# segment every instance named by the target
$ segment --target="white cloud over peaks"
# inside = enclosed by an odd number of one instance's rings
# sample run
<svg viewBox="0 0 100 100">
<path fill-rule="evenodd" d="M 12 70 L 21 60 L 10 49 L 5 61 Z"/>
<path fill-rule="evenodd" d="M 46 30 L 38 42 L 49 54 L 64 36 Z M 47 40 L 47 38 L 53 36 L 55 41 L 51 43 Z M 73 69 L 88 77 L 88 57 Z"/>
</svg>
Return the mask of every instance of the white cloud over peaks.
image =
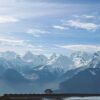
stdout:
<svg viewBox="0 0 100 100">
<path fill-rule="evenodd" d="M 40 37 L 42 35 L 49 33 L 48 31 L 37 29 L 28 29 L 26 33 L 33 35 L 35 37 Z"/>
<path fill-rule="evenodd" d="M 69 28 L 62 26 L 58 25 L 54 25 L 53 28 L 56 29 L 63 30 L 67 30 Z"/>
<path fill-rule="evenodd" d="M 16 18 L 11 16 L 0 16 L 0 23 L 7 23 L 14 22 L 18 22 L 20 20 Z"/>
<path fill-rule="evenodd" d="M 96 19 L 98 17 L 93 15 L 89 15 L 83 14 L 85 15 L 74 15 L 73 17 L 77 18 L 88 19 Z"/>
<path fill-rule="evenodd" d="M 0 41 L 0 45 L 4 45 L 17 46 L 18 45 L 19 46 L 23 45 L 23 40 L 15 40 L 11 39 L 1 38 Z"/>
<path fill-rule="evenodd" d="M 83 18 L 91 19 L 95 19 L 96 17 L 97 16 L 89 15 L 82 15 Z"/>
<path fill-rule="evenodd" d="M 57 46 L 60 48 L 67 49 L 65 50 L 78 51 L 82 51 L 91 52 L 89 51 L 93 52 L 96 51 L 100 51 L 100 44 L 99 46 L 93 45 L 85 45 L 79 44 L 81 45 L 67 45 Z"/>
<path fill-rule="evenodd" d="M 66 24 L 65 22 L 65 25 L 70 27 L 74 28 L 78 29 L 77 28 L 86 30 L 93 31 L 98 30 L 96 29 L 100 28 L 100 25 L 94 23 L 82 22 L 78 20 L 68 20 Z"/>
<path fill-rule="evenodd" d="M 42 47 L 37 45 L 37 46 L 31 44 L 24 40 L 14 39 L 0 38 L 0 52 L 9 51 L 14 51 L 22 55 L 23 54 L 27 51 L 31 51 L 37 53 L 37 54 L 42 53 L 45 51 L 43 47 L 42 49 Z"/>
</svg>

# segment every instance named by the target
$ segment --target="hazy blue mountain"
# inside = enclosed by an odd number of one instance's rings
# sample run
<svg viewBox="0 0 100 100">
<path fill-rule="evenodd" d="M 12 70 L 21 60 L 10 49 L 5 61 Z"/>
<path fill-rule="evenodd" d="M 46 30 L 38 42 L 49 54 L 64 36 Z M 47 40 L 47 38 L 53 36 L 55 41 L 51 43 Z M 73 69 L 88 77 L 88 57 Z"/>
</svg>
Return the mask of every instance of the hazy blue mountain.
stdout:
<svg viewBox="0 0 100 100">
<path fill-rule="evenodd" d="M 29 80 L 24 78 L 19 72 L 13 69 L 9 69 L 5 70 L 6 71 L 2 74 L 2 78 L 7 81 L 17 84 L 18 83 L 22 83 L 29 82 Z"/>
<path fill-rule="evenodd" d="M 3 66 L 0 66 L 0 76 L 2 76 L 3 72 L 4 74 L 5 68 Z"/>
<path fill-rule="evenodd" d="M 0 75 L 0 94 L 11 93 L 34 93 L 32 92 L 37 91 L 40 90 L 35 88 L 38 87 L 36 83 L 35 83 L 31 80 L 25 78 L 22 74 L 17 71 L 13 69 L 9 69 L 5 70 L 5 71 L 2 75 L 1 77 Z"/>
<path fill-rule="evenodd" d="M 100 88 L 97 87 L 100 87 L 100 69 L 98 68 L 93 69 L 95 68 L 88 68 L 83 71 L 80 71 L 79 73 L 75 75 L 71 78 L 65 81 L 60 84 L 60 91 L 59 89 L 60 92 L 73 93 L 100 93 Z"/>
<path fill-rule="evenodd" d="M 86 66 L 82 67 L 81 67 L 73 69 L 68 71 L 63 74 L 62 75 L 59 79 L 61 81 L 59 82 L 64 81 L 70 79 L 72 77 L 77 74 L 81 71 L 85 70 L 86 68 Z"/>
<path fill-rule="evenodd" d="M 52 72 L 45 68 L 46 69 L 40 69 L 42 70 L 35 69 L 27 71 L 26 71 L 25 75 L 28 76 L 33 77 L 34 80 L 39 83 L 44 83 L 48 82 L 55 81 L 55 79 L 57 79 L 59 75 L 57 72 Z M 34 77 L 35 75 L 35 79 Z M 38 65 L 38 67 L 39 67 L 39 66 Z M 49 67 L 50 67 L 50 66 L 49 65 Z"/>
</svg>

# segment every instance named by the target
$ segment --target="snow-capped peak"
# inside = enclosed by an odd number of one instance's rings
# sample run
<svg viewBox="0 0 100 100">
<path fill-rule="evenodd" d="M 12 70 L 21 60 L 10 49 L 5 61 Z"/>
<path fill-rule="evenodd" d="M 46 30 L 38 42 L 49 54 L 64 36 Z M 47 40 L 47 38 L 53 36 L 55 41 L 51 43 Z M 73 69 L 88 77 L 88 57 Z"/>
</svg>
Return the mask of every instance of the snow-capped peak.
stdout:
<svg viewBox="0 0 100 100">
<path fill-rule="evenodd" d="M 33 60 L 34 58 L 35 60 L 35 55 L 31 54 L 33 53 L 29 51 L 28 52 L 27 51 L 23 57 L 23 61 L 24 60 L 28 62 L 32 62 Z"/>
<path fill-rule="evenodd" d="M 46 64 L 48 59 L 47 58 L 46 56 L 42 55 L 35 55 L 29 51 L 24 55 L 23 60 L 27 62 L 27 63 L 31 63 L 35 66 L 45 65 Z"/>
<path fill-rule="evenodd" d="M 100 51 L 99 51 L 95 53 L 94 53 L 92 58 L 89 64 L 88 63 L 88 67 L 95 68 L 100 68 Z"/>
<path fill-rule="evenodd" d="M 56 55 L 56 53 L 53 53 L 50 57 L 48 61 L 48 65 L 50 65 L 54 63 L 59 56 Z"/>
<path fill-rule="evenodd" d="M 71 58 L 73 61 L 75 67 L 81 67 L 87 65 L 90 59 L 89 55 L 85 52 L 78 51 L 78 52 L 73 53 L 71 54 Z"/>
<path fill-rule="evenodd" d="M 49 60 L 55 59 L 57 56 L 57 55 L 58 54 L 54 53 L 50 56 Z"/>
<path fill-rule="evenodd" d="M 72 65 L 72 60 L 66 56 L 62 55 L 58 55 L 60 56 L 55 56 L 54 58 L 47 62 L 49 63 L 47 65 L 51 66 L 50 69 L 58 69 L 56 70 L 60 69 L 58 70 L 64 70 L 65 71 L 71 69 Z"/>
</svg>

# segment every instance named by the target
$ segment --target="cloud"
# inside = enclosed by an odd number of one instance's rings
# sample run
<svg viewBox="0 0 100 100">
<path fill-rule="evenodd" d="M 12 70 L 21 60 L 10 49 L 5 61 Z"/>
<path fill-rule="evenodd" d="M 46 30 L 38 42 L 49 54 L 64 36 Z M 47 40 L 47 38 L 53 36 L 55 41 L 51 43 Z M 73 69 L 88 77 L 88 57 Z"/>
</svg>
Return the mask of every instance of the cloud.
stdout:
<svg viewBox="0 0 100 100">
<path fill-rule="evenodd" d="M 93 45 L 85 45 L 79 44 L 81 45 L 64 45 L 60 46 L 62 45 L 56 47 L 62 48 L 67 50 L 76 51 L 84 51 L 89 52 L 100 51 L 100 44 L 99 46 Z"/>
<path fill-rule="evenodd" d="M 26 33 L 30 34 L 35 37 L 40 37 L 42 35 L 50 33 L 49 32 L 44 30 L 36 29 L 28 29 Z"/>
<path fill-rule="evenodd" d="M 43 47 L 39 45 L 36 45 L 32 44 L 25 40 L 12 39 L 8 38 L 10 39 L 4 38 L 0 38 L 0 52 L 3 51 L 14 51 L 22 55 L 23 54 L 28 51 L 32 51 L 33 53 L 38 54 L 43 53 L 45 51 Z"/>
<path fill-rule="evenodd" d="M 96 19 L 97 17 L 98 16 L 91 15 L 87 15 L 83 14 L 85 15 L 74 15 L 75 18 L 79 18 L 88 19 Z"/>
<path fill-rule="evenodd" d="M 16 18 L 11 16 L 0 16 L 0 23 L 7 23 L 14 22 L 18 22 L 20 20 Z"/>
<path fill-rule="evenodd" d="M 64 30 L 68 30 L 70 28 L 81 29 L 89 31 L 95 31 L 100 28 L 100 24 L 97 24 L 98 18 L 100 17 L 92 15 L 87 15 L 83 14 L 85 15 L 74 15 L 71 17 L 75 19 L 73 20 L 66 20 L 68 21 L 63 20 L 60 22 L 63 22 L 59 25 L 53 25 L 52 27 L 55 29 Z M 95 23 L 93 22 L 89 22 L 92 21 L 89 19 L 93 19 L 91 20 L 94 21 L 95 21 Z"/>
<path fill-rule="evenodd" d="M 19 46 L 23 45 L 23 40 L 17 40 L 11 39 L 1 38 L 0 41 L 0 45 L 4 45 L 17 46 L 18 45 Z"/>
<path fill-rule="evenodd" d="M 34 51 L 36 53 L 40 53 L 44 51 L 45 50 L 41 47 L 43 46 L 37 45 L 38 46 L 34 45 L 33 45 L 29 43 L 24 43 L 23 47 L 27 49 L 28 52 L 29 50 L 33 52 Z"/>
<path fill-rule="evenodd" d="M 77 4 L 75 3 L 81 4 L 85 4 L 83 3 L 87 4 L 90 3 L 95 4 L 96 3 L 100 3 L 100 1 L 98 0 L 92 1 L 91 3 L 91 0 L 74 0 L 76 1 L 72 0 L 19 0 L 20 1 L 33 2 L 33 3 L 36 2 L 47 2 L 51 3 L 49 2 L 54 3 L 65 3 L 63 4 L 67 3 L 71 3 L 74 4 L 72 3 Z M 16 1 L 17 1 L 17 0 L 16 0 Z"/>
<path fill-rule="evenodd" d="M 54 25 L 53 28 L 56 29 L 63 30 L 67 30 L 69 28 L 62 26 L 58 25 Z"/>
<path fill-rule="evenodd" d="M 37 50 L 42 47 L 35 46 L 31 44 L 27 41 L 25 40 L 11 39 L 1 38 L 0 41 L 0 45 L 8 46 L 12 47 L 10 46 L 17 47 L 23 47 L 21 48 L 25 47 L 26 49 L 26 47 L 30 49 L 33 49 L 37 47 L 39 48 L 35 50 Z"/>
<path fill-rule="evenodd" d="M 82 22 L 78 20 L 68 20 L 65 25 L 70 27 L 78 29 L 82 29 L 90 31 L 94 31 L 98 29 L 99 27 L 100 29 L 100 25 L 94 23 Z"/>
<path fill-rule="evenodd" d="M 97 16 L 89 15 L 82 15 L 83 18 L 91 19 L 95 19 L 96 17 Z"/>
</svg>

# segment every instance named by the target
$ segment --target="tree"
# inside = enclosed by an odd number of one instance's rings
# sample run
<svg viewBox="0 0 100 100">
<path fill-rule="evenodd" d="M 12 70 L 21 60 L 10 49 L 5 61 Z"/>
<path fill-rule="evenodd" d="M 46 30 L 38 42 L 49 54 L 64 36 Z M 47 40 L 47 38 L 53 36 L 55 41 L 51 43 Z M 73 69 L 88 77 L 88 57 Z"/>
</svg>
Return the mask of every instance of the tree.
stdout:
<svg viewBox="0 0 100 100">
<path fill-rule="evenodd" d="M 52 94 L 54 92 L 50 89 L 46 89 L 44 92 L 46 93 L 44 94 Z"/>
</svg>

